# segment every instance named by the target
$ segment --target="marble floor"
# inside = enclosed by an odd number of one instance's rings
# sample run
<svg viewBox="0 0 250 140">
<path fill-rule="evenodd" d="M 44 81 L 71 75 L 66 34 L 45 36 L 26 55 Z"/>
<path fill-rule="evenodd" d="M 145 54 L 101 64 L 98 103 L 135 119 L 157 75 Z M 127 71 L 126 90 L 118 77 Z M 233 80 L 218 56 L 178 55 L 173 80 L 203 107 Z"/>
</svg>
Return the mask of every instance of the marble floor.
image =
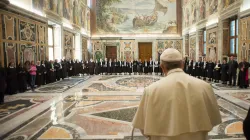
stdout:
<svg viewBox="0 0 250 140">
<path fill-rule="evenodd" d="M 9 140 L 18 140 L 53 139 L 130 139 L 132 129 L 131 122 L 136 112 L 144 88 L 153 82 L 159 80 L 161 76 L 151 76 L 147 75 L 141 76 L 128 76 L 120 75 L 118 76 L 93 76 L 75 77 L 36 89 L 36 92 L 28 92 L 6 97 L 6 104 L 0 106 L 0 139 Z M 242 129 L 242 122 L 246 115 L 250 104 L 250 89 L 240 90 L 238 88 L 224 87 L 219 84 L 210 83 L 214 88 L 217 98 L 223 120 L 223 123 L 215 127 L 209 134 L 210 139 L 240 139 L 244 140 Z M 135 139 L 145 139 L 138 130 L 135 130 Z"/>
</svg>

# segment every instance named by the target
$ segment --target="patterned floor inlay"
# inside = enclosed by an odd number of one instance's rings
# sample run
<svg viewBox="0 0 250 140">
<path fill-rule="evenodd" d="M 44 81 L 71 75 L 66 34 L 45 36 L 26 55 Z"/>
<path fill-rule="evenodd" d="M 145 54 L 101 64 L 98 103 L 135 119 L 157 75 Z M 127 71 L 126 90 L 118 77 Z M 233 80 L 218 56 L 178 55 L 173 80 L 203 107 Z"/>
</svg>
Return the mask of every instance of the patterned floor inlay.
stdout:
<svg viewBox="0 0 250 140">
<path fill-rule="evenodd" d="M 5 122 L 29 110 L 30 110 L 35 107 L 47 101 L 53 97 L 51 96 L 7 96 L 5 100 L 5 104 L 1 105 L 0 106 L 0 124 Z"/>
<path fill-rule="evenodd" d="M 61 83 L 61 85 L 73 86 L 71 88 L 82 89 L 83 92 L 72 93 L 54 94 L 55 97 L 52 103 L 47 105 L 47 109 L 27 123 L 23 125 L 5 137 L 4 140 L 28 139 L 32 140 L 39 139 L 114 139 L 118 140 L 123 139 L 127 140 L 131 139 L 131 134 L 132 128 L 131 123 L 138 107 L 143 90 L 134 93 L 138 88 L 143 89 L 144 85 L 148 85 L 160 79 L 160 77 L 152 76 L 99 76 L 87 81 L 91 83 L 88 85 L 78 81 L 83 79 L 79 78 L 73 78 L 68 81 Z M 250 103 L 249 99 L 250 93 L 246 91 L 228 90 L 222 90 L 215 90 L 216 96 L 223 122 L 212 130 L 209 134 L 209 139 L 226 139 L 230 140 L 235 138 L 244 139 L 242 122 L 246 116 L 248 110 L 240 105 Z M 5 107 L 0 106 L 0 111 L 4 111 L 9 110 L 9 116 L 4 116 L 4 112 L 0 114 L 0 126 L 4 128 L 1 124 L 2 121 L 8 121 L 7 117 L 18 115 L 21 111 L 32 110 L 36 106 L 40 105 L 46 101 L 52 98 L 52 96 L 48 97 L 48 93 L 44 92 L 46 96 L 39 95 L 35 96 L 14 97 L 14 96 L 6 100 L 8 102 Z M 143 140 L 146 138 L 140 135 L 139 130 L 135 130 L 135 135 L 134 140 Z M 55 90 L 57 86 L 53 85 L 49 85 L 49 87 L 56 87 L 53 89 L 48 89 L 51 91 Z M 77 87 L 73 87 L 76 83 L 78 83 Z M 91 92 L 99 91 L 95 93 Z"/>
<path fill-rule="evenodd" d="M 65 79 L 55 83 L 39 87 L 40 88 L 35 89 L 35 92 L 40 93 L 60 93 L 64 92 L 81 83 L 89 79 L 91 77 L 89 76 L 85 76 L 83 77 L 73 78 Z M 27 91 L 31 93 L 33 92 L 31 91 Z"/>
</svg>

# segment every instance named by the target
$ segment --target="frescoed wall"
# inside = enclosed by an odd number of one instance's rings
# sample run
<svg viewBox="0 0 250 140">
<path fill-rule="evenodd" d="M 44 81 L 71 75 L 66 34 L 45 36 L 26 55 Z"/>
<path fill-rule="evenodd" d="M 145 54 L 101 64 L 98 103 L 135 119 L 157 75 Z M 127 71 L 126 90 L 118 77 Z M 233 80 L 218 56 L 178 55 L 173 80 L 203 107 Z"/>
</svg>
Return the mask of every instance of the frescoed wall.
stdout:
<svg viewBox="0 0 250 140">
<path fill-rule="evenodd" d="M 120 51 L 120 56 L 124 56 L 120 59 L 123 60 L 130 61 L 135 59 L 136 52 L 137 50 L 135 46 L 135 40 L 122 40 L 120 44 L 121 44 Z"/>
<path fill-rule="evenodd" d="M 127 61 L 134 60 L 138 59 L 139 53 L 138 44 L 136 43 L 143 42 L 145 41 L 133 40 L 92 40 L 93 54 L 93 58 L 96 59 L 101 58 L 105 58 L 106 54 L 106 46 L 116 46 L 117 48 L 117 60 L 122 60 L 122 61 L 126 60 Z M 182 53 L 183 49 L 182 48 L 182 40 L 180 39 L 171 39 L 167 40 L 152 40 L 152 45 L 153 43 L 152 50 L 152 59 L 153 59 L 157 60 L 160 55 L 165 49 L 170 48 L 174 48 L 178 50 Z"/>
<path fill-rule="evenodd" d="M 156 51 L 154 52 L 156 52 L 155 57 L 156 55 L 155 59 L 159 58 L 160 54 L 162 54 L 163 51 L 168 48 L 174 48 L 178 50 L 178 51 L 182 53 L 182 40 L 158 40 L 156 44 L 157 44 L 155 47 Z"/>
<path fill-rule="evenodd" d="M 61 17 L 67 20 L 73 25 L 79 28 L 83 28 L 87 31 L 89 32 L 90 30 L 90 11 L 88 7 L 87 8 L 87 4 L 86 0 L 32 0 L 33 9 L 36 11 L 38 11 L 44 13 L 53 13 L 53 15 L 58 15 L 56 16 Z"/>
<path fill-rule="evenodd" d="M 4 11 L 0 11 L 0 25 L 2 25 L 0 28 L 0 33 L 1 33 L 0 37 L 2 37 L 0 40 L 0 61 L 2 65 L 7 66 L 10 62 L 14 62 L 16 65 L 21 62 L 30 61 L 45 60 L 47 55 L 47 23 L 43 23 L 39 21 L 33 20 L 10 12 Z"/>
<path fill-rule="evenodd" d="M 177 4 L 176 0 L 138 0 L 134 1 L 130 0 L 96 0 L 96 22 L 97 34 L 114 34 L 112 33 L 121 34 L 127 34 L 146 33 L 173 34 L 177 34 L 177 15 Z"/>
<path fill-rule="evenodd" d="M 196 36 L 192 36 L 188 39 L 190 39 L 189 44 L 190 42 L 189 47 L 189 58 L 193 60 L 196 60 Z"/>
<path fill-rule="evenodd" d="M 238 56 L 239 54 L 239 60 L 241 60 L 245 58 L 246 58 L 249 63 L 250 61 L 250 26 L 249 28 L 250 21 L 250 17 L 245 17 L 247 18 L 242 18 L 239 23 L 240 24 L 239 29 L 239 30 L 241 34 L 239 34 L 239 51 L 240 49 Z"/>
<path fill-rule="evenodd" d="M 207 45 L 206 54 L 207 60 L 217 61 L 218 57 L 218 44 L 217 37 L 218 33 L 217 30 L 219 29 L 215 28 L 213 28 L 208 30 L 207 31 Z"/>
<path fill-rule="evenodd" d="M 74 34 L 70 32 L 66 31 L 64 31 L 64 55 L 66 60 L 71 60 L 75 58 L 74 53 L 74 48 L 75 50 L 74 46 L 74 42 L 73 40 L 74 38 Z"/>
</svg>

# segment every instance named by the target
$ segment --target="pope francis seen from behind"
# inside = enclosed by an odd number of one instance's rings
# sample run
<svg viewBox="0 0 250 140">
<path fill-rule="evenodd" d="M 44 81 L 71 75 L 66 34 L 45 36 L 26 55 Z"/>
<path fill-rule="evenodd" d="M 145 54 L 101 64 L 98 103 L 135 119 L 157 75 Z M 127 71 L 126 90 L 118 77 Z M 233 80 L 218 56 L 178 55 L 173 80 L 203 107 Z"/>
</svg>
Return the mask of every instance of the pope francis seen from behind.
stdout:
<svg viewBox="0 0 250 140">
<path fill-rule="evenodd" d="M 175 49 L 169 48 L 164 51 L 160 57 L 161 63 L 161 67 L 164 73 L 165 73 L 165 77 L 149 86 L 145 88 L 139 107 L 133 121 L 134 128 L 140 129 L 144 136 L 148 137 L 151 140 L 208 140 L 208 132 L 212 130 L 213 127 L 221 123 L 221 118 L 216 98 L 213 90 L 210 84 L 196 78 L 190 76 L 183 72 L 182 67 L 183 63 L 181 53 Z"/>
</svg>

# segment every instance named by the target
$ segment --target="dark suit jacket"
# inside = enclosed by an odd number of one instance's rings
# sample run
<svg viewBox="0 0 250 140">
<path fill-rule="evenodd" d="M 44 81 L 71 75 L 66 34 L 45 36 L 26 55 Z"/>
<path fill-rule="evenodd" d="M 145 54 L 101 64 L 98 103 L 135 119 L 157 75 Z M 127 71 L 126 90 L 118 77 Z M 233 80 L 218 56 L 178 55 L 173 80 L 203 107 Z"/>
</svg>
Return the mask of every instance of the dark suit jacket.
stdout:
<svg viewBox="0 0 250 140">
<path fill-rule="evenodd" d="M 238 66 L 238 65 L 237 61 L 230 61 L 229 63 L 228 61 L 229 70 L 228 68 L 228 73 L 231 74 L 236 75 L 237 70 Z"/>
<path fill-rule="evenodd" d="M 250 140 L 250 107 L 247 115 L 247 116 L 243 122 L 243 128 L 244 134 L 247 140 Z"/>
</svg>

